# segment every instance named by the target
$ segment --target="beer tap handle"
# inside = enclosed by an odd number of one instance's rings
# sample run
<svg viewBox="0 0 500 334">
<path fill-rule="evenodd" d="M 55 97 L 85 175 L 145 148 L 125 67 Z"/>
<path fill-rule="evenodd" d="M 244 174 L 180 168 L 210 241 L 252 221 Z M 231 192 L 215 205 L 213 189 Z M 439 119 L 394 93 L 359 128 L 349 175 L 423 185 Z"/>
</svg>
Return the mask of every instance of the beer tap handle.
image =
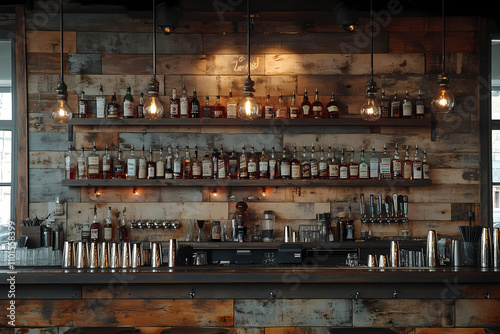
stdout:
<svg viewBox="0 0 500 334">
<path fill-rule="evenodd" d="M 394 214 L 394 218 L 397 218 L 398 216 L 398 195 L 395 193 L 394 192 L 392 199 Z"/>
<path fill-rule="evenodd" d="M 374 195 L 372 194 L 370 194 L 370 209 L 371 217 L 369 218 L 375 218 L 375 214 L 374 201 Z"/>
</svg>

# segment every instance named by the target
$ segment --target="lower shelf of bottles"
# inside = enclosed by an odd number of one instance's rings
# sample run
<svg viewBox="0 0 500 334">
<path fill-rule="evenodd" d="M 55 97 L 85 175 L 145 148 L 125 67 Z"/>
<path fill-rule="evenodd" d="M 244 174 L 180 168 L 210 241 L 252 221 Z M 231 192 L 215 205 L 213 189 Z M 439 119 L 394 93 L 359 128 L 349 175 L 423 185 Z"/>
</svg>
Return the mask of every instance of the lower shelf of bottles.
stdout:
<svg viewBox="0 0 500 334">
<path fill-rule="evenodd" d="M 61 185 L 71 187 L 413 187 L 432 186 L 432 180 L 381 180 L 359 179 L 336 179 L 332 180 L 328 179 L 300 179 L 296 180 L 288 179 L 275 179 L 277 180 L 261 179 L 250 180 L 248 179 L 136 179 L 132 180 L 122 179 L 75 179 L 71 180 L 63 180 Z"/>
</svg>

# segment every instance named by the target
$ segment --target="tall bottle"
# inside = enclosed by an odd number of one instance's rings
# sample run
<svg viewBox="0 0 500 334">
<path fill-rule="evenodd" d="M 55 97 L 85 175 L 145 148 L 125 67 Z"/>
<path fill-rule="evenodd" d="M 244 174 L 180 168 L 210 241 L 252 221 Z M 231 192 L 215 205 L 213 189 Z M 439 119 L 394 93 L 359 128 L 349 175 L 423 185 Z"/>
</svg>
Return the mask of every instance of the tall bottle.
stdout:
<svg viewBox="0 0 500 334">
<path fill-rule="evenodd" d="M 74 152 L 71 146 L 69 146 L 67 151 L 65 155 L 65 178 L 68 179 L 74 179 L 76 178 L 77 166 L 77 162 L 75 158 Z"/>
<path fill-rule="evenodd" d="M 328 179 L 328 161 L 326 157 L 325 158 L 324 149 L 322 145 L 320 148 L 320 156 L 318 164 L 318 175 L 320 179 Z M 331 154 L 331 152 L 328 153 Z"/>
<path fill-rule="evenodd" d="M 280 91 L 280 94 L 278 98 L 278 102 L 275 108 L 275 118 L 278 119 L 284 119 L 289 118 L 288 113 L 288 109 L 285 103 L 284 103 L 282 94 Z"/>
<path fill-rule="evenodd" d="M 145 152 L 144 145 L 142 147 L 140 156 L 138 160 L 138 173 L 137 178 L 140 179 L 146 179 L 147 177 L 147 160 L 145 156 Z"/>
<path fill-rule="evenodd" d="M 330 101 L 327 105 L 326 107 L 328 115 L 328 118 L 339 118 L 341 110 L 340 105 L 335 99 L 334 93 L 332 92 Z"/>
<path fill-rule="evenodd" d="M 156 173 L 155 178 L 158 179 L 164 179 L 165 177 L 165 159 L 162 145 L 160 145 L 159 154 L 158 158 L 156 162 Z"/>
<path fill-rule="evenodd" d="M 273 119 L 274 117 L 274 108 L 270 100 L 270 96 L 269 92 L 267 92 L 266 99 L 266 101 L 264 105 L 263 116 L 266 119 Z"/>
<path fill-rule="evenodd" d="M 216 102 L 213 109 L 213 118 L 227 118 L 226 110 L 224 106 L 220 103 L 220 97 L 219 93 L 216 97 Z"/>
<path fill-rule="evenodd" d="M 280 163 L 280 174 L 282 179 L 290 179 L 291 177 L 291 166 L 290 161 L 287 156 L 285 147 L 283 147 L 282 156 L 279 163 Z"/>
<path fill-rule="evenodd" d="M 139 103 L 136 108 L 137 112 L 137 118 L 144 118 L 144 95 L 141 91 Z"/>
<path fill-rule="evenodd" d="M 205 179 L 209 179 L 212 178 L 212 174 L 213 172 L 212 170 L 213 166 L 212 161 L 208 153 L 205 153 L 204 157 L 201 163 L 201 167 L 202 173 L 201 177 Z"/>
<path fill-rule="evenodd" d="M 312 104 L 312 118 L 316 118 L 317 119 L 322 118 L 324 117 L 323 112 L 323 104 L 320 100 L 319 102 L 319 95 L 317 87 L 316 89 L 315 96 L 315 100 Z"/>
<path fill-rule="evenodd" d="M 102 177 L 100 167 L 101 169 L 101 162 L 99 154 L 98 154 L 95 142 L 94 141 L 92 153 L 90 155 L 89 153 L 87 167 L 88 178 L 91 179 L 101 179 Z"/>
<path fill-rule="evenodd" d="M 218 157 L 217 158 L 217 179 L 227 179 L 228 177 L 228 157 L 224 152 L 222 145 L 221 145 L 220 149 L 220 153 Z"/>
<path fill-rule="evenodd" d="M 236 179 L 238 178 L 239 168 L 239 158 L 236 153 L 233 146 L 233 148 L 229 157 L 228 158 L 228 177 L 231 179 Z"/>
<path fill-rule="evenodd" d="M 178 97 L 177 96 L 177 92 L 175 88 L 172 88 L 172 95 L 170 101 L 170 118 L 179 118 L 180 108 L 180 101 Z"/>
<path fill-rule="evenodd" d="M 248 156 L 248 163 L 247 161 L 248 167 L 248 175 L 249 179 L 258 179 L 259 177 L 259 168 L 258 170 L 259 164 L 259 159 L 255 151 L 255 149 L 253 145 L 250 153 Z"/>
<path fill-rule="evenodd" d="M 380 175 L 380 179 L 392 179 L 392 168 L 391 157 L 388 155 L 387 150 L 386 144 L 384 144 L 383 154 L 382 155 L 380 159 L 380 169 L 379 167 Z"/>
<path fill-rule="evenodd" d="M 364 147 L 362 147 L 361 152 L 359 167 L 359 178 L 362 179 L 368 179 L 369 177 L 369 167 L 367 162 L 366 161 L 364 150 Z"/>
<path fill-rule="evenodd" d="M 358 179 L 359 177 L 359 164 L 355 161 L 354 154 L 354 150 L 352 146 L 351 148 L 351 153 L 349 167 L 349 178 L 354 179 Z"/>
<path fill-rule="evenodd" d="M 227 103 L 226 106 L 227 119 L 232 119 L 237 118 L 237 103 L 236 99 L 233 98 L 232 90 L 230 90 Z"/>
<path fill-rule="evenodd" d="M 419 180 L 423 178 L 422 167 L 422 161 L 420 158 L 418 151 L 418 145 L 416 145 L 415 150 L 413 161 L 412 175 L 414 180 Z"/>
<path fill-rule="evenodd" d="M 131 94 L 131 90 L 130 86 L 128 86 L 124 97 L 123 108 L 123 118 L 134 118 L 134 103 L 133 105 L 134 100 L 132 95 Z"/>
<path fill-rule="evenodd" d="M 298 159 L 298 155 L 296 146 L 295 145 L 292 153 L 292 157 L 290 162 L 291 174 L 291 179 L 298 180 L 296 179 L 301 179 L 301 167 L 300 162 Z"/>
<path fill-rule="evenodd" d="M 301 175 L 303 179 L 310 179 L 311 177 L 311 162 L 308 158 L 307 155 L 306 146 L 304 143 L 303 148 L 302 159 L 300 160 L 301 168 Z"/>
<path fill-rule="evenodd" d="M 113 177 L 113 170 L 114 172 L 113 164 L 113 160 L 112 156 L 109 151 L 108 145 L 106 144 L 105 148 L 105 152 L 102 158 L 102 169 L 101 167 L 102 173 L 102 178 L 105 179 L 112 179 Z"/>
<path fill-rule="evenodd" d="M 302 103 L 301 104 L 301 112 L 302 118 L 311 118 L 312 106 L 308 99 L 308 94 L 306 89 L 305 89 Z"/>
<path fill-rule="evenodd" d="M 274 147 L 272 147 L 270 155 L 268 160 L 269 170 L 269 179 L 274 180 L 272 179 L 277 179 L 277 167 L 278 169 L 277 162 L 277 158 Z"/>
<path fill-rule="evenodd" d="M 193 98 L 191 99 L 190 106 L 190 118 L 200 118 L 200 104 L 197 98 L 197 95 L 196 88 L 195 86 L 193 93 Z"/>
<path fill-rule="evenodd" d="M 402 164 L 398 151 L 398 147 L 397 142 L 394 149 L 394 156 L 392 162 L 393 179 L 401 179 L 402 177 Z"/>
<path fill-rule="evenodd" d="M 135 156 L 134 146 L 132 145 L 131 144 L 131 149 L 129 157 L 127 159 L 127 174 L 126 178 L 129 179 L 137 179 L 138 164 L 138 160 Z"/>
<path fill-rule="evenodd" d="M 379 102 L 379 105 L 381 109 L 381 117 L 384 118 L 390 118 L 391 116 L 390 110 L 391 108 L 391 103 L 385 94 L 385 90 L 383 89 L 382 88 L 381 98 Z"/>
<path fill-rule="evenodd" d="M 331 147 L 329 144 L 329 151 L 328 174 L 328 178 L 331 179 L 337 179 L 339 178 L 339 174 L 340 164 L 336 161 L 335 154 L 331 149 Z"/>
<path fill-rule="evenodd" d="M 103 229 L 103 240 L 109 242 L 113 241 L 113 224 L 111 212 L 111 207 L 108 207 L 107 216 L 105 220 L 104 226 Z"/>
<path fill-rule="evenodd" d="M 269 160 L 264 148 L 263 146 L 261 153 L 259 157 L 259 178 L 262 179 L 269 179 Z"/>
<path fill-rule="evenodd" d="M 188 98 L 184 84 L 182 86 L 182 94 L 179 100 L 179 117 L 182 118 L 190 118 L 189 111 L 189 103 Z"/>
<path fill-rule="evenodd" d="M 245 147 L 243 145 L 242 150 L 242 152 L 239 158 L 239 178 L 242 179 L 248 179 L 248 163 L 247 156 L 245 151 Z"/>
<path fill-rule="evenodd" d="M 173 163 L 173 157 L 172 148 L 170 145 L 167 147 L 167 151 L 165 159 L 165 179 L 172 179 L 174 178 Z"/>
<path fill-rule="evenodd" d="M 212 158 L 212 177 L 213 179 L 217 179 L 218 169 L 218 159 L 220 155 L 216 147 L 213 149 Z"/>
<path fill-rule="evenodd" d="M 397 92 L 395 90 L 394 95 L 394 96 L 391 102 L 391 117 L 396 118 L 400 118 L 401 116 L 401 102 L 398 98 L 397 96 Z"/>
<path fill-rule="evenodd" d="M 423 98 L 422 99 L 422 94 L 420 90 L 419 91 L 418 99 L 415 102 L 415 118 L 420 119 L 424 118 L 425 110 L 425 102 Z"/>
<path fill-rule="evenodd" d="M 410 158 L 408 145 L 407 144 L 405 151 L 405 158 L 403 162 L 402 163 L 402 178 L 406 180 L 412 180 L 413 168 L 413 163 L 411 159 Z"/>
<path fill-rule="evenodd" d="M 341 151 L 341 158 L 339 168 L 339 179 L 349 179 L 349 166 L 345 159 L 345 153 L 343 148 Z"/>
<path fill-rule="evenodd" d="M 90 241 L 93 242 L 100 242 L 102 237 L 101 234 L 101 225 L 97 218 L 97 211 L 96 206 L 94 203 L 93 214 L 93 219 L 92 223 L 90 227 Z"/>
<path fill-rule="evenodd" d="M 87 118 L 88 115 L 87 110 L 88 104 L 85 98 L 85 94 L 82 90 L 80 99 L 78 101 L 78 118 Z"/>
<path fill-rule="evenodd" d="M 427 154 L 425 149 L 423 153 L 422 166 L 422 178 L 425 179 L 430 179 L 430 165 L 427 160 Z"/>
<path fill-rule="evenodd" d="M 379 159 L 375 152 L 375 148 L 373 145 L 371 155 L 369 161 L 369 167 L 370 179 L 378 179 L 380 178 L 379 167 Z"/>
<path fill-rule="evenodd" d="M 78 179 L 87 179 L 87 160 L 85 157 L 84 148 L 82 144 L 80 156 L 78 157 L 77 161 Z"/>
<path fill-rule="evenodd" d="M 405 97 L 402 104 L 402 117 L 405 118 L 412 118 L 413 116 L 413 104 L 411 100 L 407 89 L 406 92 Z"/>
<path fill-rule="evenodd" d="M 173 154 L 173 178 L 176 179 L 182 178 L 182 163 L 179 151 L 179 147 L 177 145 L 176 148 Z"/>
<path fill-rule="evenodd" d="M 312 144 L 311 149 L 310 168 L 311 179 L 315 179 L 319 178 L 319 166 L 318 161 L 315 156 L 315 149 L 314 144 Z"/>
<path fill-rule="evenodd" d="M 300 110 L 301 111 L 300 107 L 296 104 L 296 98 L 295 91 L 293 91 L 291 99 L 291 103 L 289 107 L 289 118 L 291 119 L 295 119 L 302 118 Z"/>
<path fill-rule="evenodd" d="M 154 159 L 152 148 L 150 146 L 149 150 L 149 154 L 148 159 L 146 166 L 146 178 L 149 179 L 155 179 L 156 177 L 156 162 Z"/>
<path fill-rule="evenodd" d="M 122 154 L 121 148 L 119 146 L 118 150 L 117 155 L 113 162 L 113 178 L 118 179 L 126 179 L 127 169 L 126 167 L 127 165 L 124 158 Z"/>
<path fill-rule="evenodd" d="M 182 177 L 185 179 L 190 179 L 192 176 L 192 169 L 191 158 L 189 148 L 190 147 L 186 146 L 185 151 L 184 157 L 182 161 Z"/>
<path fill-rule="evenodd" d="M 119 227 L 118 228 L 119 241 L 125 242 L 130 241 L 129 234 L 129 230 L 126 224 L 126 207 L 124 207 L 121 217 L 121 223 Z"/>
<path fill-rule="evenodd" d="M 104 96 L 103 89 L 102 85 L 100 85 L 99 94 L 100 95 L 96 96 L 96 118 L 106 118 L 106 99 Z"/>
</svg>

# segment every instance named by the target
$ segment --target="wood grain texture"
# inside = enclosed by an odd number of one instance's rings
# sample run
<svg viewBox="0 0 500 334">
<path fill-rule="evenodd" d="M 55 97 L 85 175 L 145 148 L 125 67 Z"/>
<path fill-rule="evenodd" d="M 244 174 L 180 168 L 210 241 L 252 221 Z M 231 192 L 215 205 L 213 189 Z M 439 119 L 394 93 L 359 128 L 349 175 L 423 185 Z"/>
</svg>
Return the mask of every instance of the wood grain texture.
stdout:
<svg viewBox="0 0 500 334">
<path fill-rule="evenodd" d="M 26 32 L 26 47 L 28 53 L 60 53 L 60 31 L 45 31 L 37 30 L 35 31 L 31 30 Z M 64 41 L 63 48 L 63 53 L 75 53 L 77 49 L 76 50 L 77 40 L 77 35 L 76 31 L 71 31 L 65 30 L 63 35 Z"/>
<path fill-rule="evenodd" d="M 151 75 L 153 71 L 152 66 L 152 55 L 122 54 L 102 54 L 102 74 L 109 75 L 113 74 L 118 75 L 124 75 L 128 74 L 137 75 Z M 206 59 L 204 55 L 158 55 L 156 59 L 156 68 L 157 74 L 168 75 L 174 74 L 205 75 L 207 71 Z"/>
</svg>

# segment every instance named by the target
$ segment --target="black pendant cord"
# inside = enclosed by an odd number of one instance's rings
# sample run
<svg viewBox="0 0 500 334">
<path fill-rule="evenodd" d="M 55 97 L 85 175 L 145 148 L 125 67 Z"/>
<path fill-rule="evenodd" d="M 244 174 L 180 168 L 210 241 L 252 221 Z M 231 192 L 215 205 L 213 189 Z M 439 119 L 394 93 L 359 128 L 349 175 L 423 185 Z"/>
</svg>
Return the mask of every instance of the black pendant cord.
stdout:
<svg viewBox="0 0 500 334">
<path fill-rule="evenodd" d="M 373 40 L 373 2 L 374 1 L 370 0 L 370 20 L 371 24 L 370 25 L 371 43 L 371 58 L 370 56 L 371 64 L 371 82 L 373 82 L 373 55 L 374 53 Z"/>
<path fill-rule="evenodd" d="M 61 82 L 64 82 L 64 67 L 63 62 L 64 64 L 63 55 L 63 8 L 63 3 L 62 5 L 63 0 L 60 0 L 59 8 L 60 12 L 60 56 L 61 60 L 60 69 L 60 76 Z"/>
<path fill-rule="evenodd" d="M 153 0 L 153 79 L 156 79 L 156 7 L 155 0 Z"/>
<path fill-rule="evenodd" d="M 444 0 L 442 0 L 442 73 L 445 73 L 445 11 L 444 13 L 445 9 Z"/>
<path fill-rule="evenodd" d="M 250 10 L 250 0 L 247 0 L 247 49 L 248 69 L 248 78 L 250 78 L 250 67 L 251 63 L 250 58 L 250 29 L 251 25 Z"/>
</svg>

